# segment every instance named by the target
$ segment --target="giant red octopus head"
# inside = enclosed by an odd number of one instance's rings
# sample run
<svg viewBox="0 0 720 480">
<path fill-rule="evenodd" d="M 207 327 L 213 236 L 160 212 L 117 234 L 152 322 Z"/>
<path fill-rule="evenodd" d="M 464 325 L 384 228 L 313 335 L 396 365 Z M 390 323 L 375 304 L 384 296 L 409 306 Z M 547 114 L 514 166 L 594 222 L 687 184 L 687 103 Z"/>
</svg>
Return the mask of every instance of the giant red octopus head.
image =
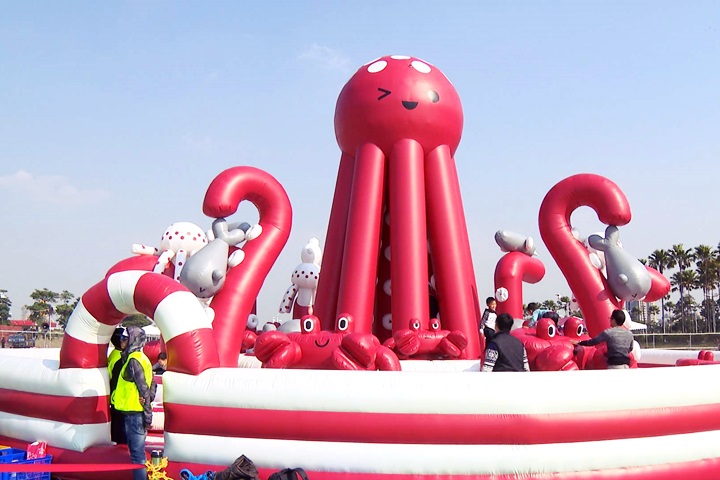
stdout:
<svg viewBox="0 0 720 480">
<path fill-rule="evenodd" d="M 367 143 L 376 145 L 388 156 L 394 144 L 403 139 L 413 139 L 421 144 L 426 153 L 441 145 L 447 145 L 453 155 L 462 136 L 463 116 L 460 99 L 454 87 L 445 75 L 436 67 L 422 60 L 410 56 L 393 55 L 380 58 L 361 67 L 342 89 L 337 102 L 335 116 L 335 128 L 337 140 L 342 151 L 353 156 L 360 145 Z"/>
</svg>

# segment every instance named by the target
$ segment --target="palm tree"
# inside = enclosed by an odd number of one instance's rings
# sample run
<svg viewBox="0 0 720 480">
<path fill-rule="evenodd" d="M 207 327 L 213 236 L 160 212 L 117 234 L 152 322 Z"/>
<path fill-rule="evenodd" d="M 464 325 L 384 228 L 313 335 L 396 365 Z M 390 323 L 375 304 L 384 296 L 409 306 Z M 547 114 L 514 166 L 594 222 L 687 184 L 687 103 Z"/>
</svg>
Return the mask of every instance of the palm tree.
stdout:
<svg viewBox="0 0 720 480">
<path fill-rule="evenodd" d="M 546 300 L 540 304 L 540 307 L 551 311 L 555 311 L 559 308 L 558 307 L 557 303 L 553 300 Z"/>
<path fill-rule="evenodd" d="M 673 263 L 677 265 L 680 273 L 682 274 L 685 270 L 689 268 L 693 259 L 692 251 L 684 249 L 683 244 L 677 244 L 673 245 L 669 253 L 673 261 Z M 681 281 L 676 283 L 676 287 L 679 291 L 681 301 L 684 299 L 684 293 L 687 283 Z M 686 302 L 681 302 L 681 318 L 683 325 L 686 318 L 684 306 Z"/>
<path fill-rule="evenodd" d="M 696 260 L 696 269 L 699 279 L 699 283 L 703 292 L 703 299 L 702 304 L 706 305 L 717 283 L 717 258 L 715 253 L 709 245 L 700 245 L 694 248 L 693 254 Z M 706 327 L 707 326 L 709 330 L 710 325 L 714 325 L 714 311 L 711 307 L 704 310 Z"/>
<path fill-rule="evenodd" d="M 675 318 L 676 306 L 677 305 L 669 300 L 670 296 L 668 294 L 666 297 L 665 308 L 672 314 L 670 318 L 669 319 L 668 325 L 670 330 L 672 330 L 671 326 L 674 322 Z"/>
<path fill-rule="evenodd" d="M 660 307 L 654 304 L 652 304 L 648 306 L 649 323 L 653 324 L 651 325 L 656 325 L 656 315 L 661 312 L 660 311 Z"/>
<path fill-rule="evenodd" d="M 566 296 L 561 296 L 559 299 L 560 309 L 564 310 L 566 316 L 570 316 L 570 310 L 569 308 L 571 301 L 570 297 Z"/>
<path fill-rule="evenodd" d="M 694 301 L 693 297 L 688 293 L 697 288 L 699 282 L 699 278 L 694 270 L 684 269 L 686 270 L 681 270 L 672 275 L 670 282 L 672 286 L 672 291 L 678 291 L 680 294 L 680 300 L 679 300 L 682 330 L 685 334 L 686 307 L 692 304 L 690 300 Z M 697 333 L 697 321 L 695 318 L 695 330 Z M 687 291 L 687 295 L 683 293 Z"/>
<path fill-rule="evenodd" d="M 660 249 L 654 251 L 648 258 L 648 262 L 649 266 L 657 270 L 661 275 L 666 268 L 672 268 L 675 264 L 675 263 L 669 253 L 665 249 Z M 665 312 L 664 297 L 661 300 L 661 325 L 664 334 L 666 331 Z"/>
</svg>

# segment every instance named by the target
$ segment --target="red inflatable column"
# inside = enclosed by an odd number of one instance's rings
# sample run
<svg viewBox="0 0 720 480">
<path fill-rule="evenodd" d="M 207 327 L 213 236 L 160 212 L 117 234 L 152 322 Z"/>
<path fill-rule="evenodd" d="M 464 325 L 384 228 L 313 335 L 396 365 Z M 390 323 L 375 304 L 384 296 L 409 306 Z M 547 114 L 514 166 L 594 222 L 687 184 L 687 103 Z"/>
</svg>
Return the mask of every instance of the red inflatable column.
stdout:
<svg viewBox="0 0 720 480">
<path fill-rule="evenodd" d="M 402 140 L 394 146 L 389 163 L 389 202 L 390 214 L 391 278 L 393 331 L 408 328 L 410 319 L 414 318 L 423 321 L 429 318 L 428 290 L 427 242 L 424 171 L 424 157 L 421 145 L 413 140 Z"/>
</svg>

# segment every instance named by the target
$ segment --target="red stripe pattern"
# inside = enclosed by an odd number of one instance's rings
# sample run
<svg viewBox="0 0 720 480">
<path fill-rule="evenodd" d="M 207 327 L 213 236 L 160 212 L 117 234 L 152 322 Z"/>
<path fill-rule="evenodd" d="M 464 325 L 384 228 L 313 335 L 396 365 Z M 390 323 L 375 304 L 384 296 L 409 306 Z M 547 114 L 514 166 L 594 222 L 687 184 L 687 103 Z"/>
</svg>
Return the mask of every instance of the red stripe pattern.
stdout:
<svg viewBox="0 0 720 480">
<path fill-rule="evenodd" d="M 86 424 L 105 423 L 109 421 L 108 407 L 109 396 L 77 397 L 60 396 L 26 392 L 0 388 L 0 411 L 17 415 L 79 425 Z"/>
<path fill-rule="evenodd" d="M 487 414 L 425 414 L 268 410 L 199 406 L 165 403 L 165 428 L 167 432 L 228 437 L 259 438 L 339 442 L 416 444 L 539 444 L 594 441 L 630 438 L 637 438 L 699 432 L 720 429 L 720 403 L 685 407 L 659 408 L 642 410 L 529 415 Z"/>
<path fill-rule="evenodd" d="M 84 369 L 93 368 L 107 368 L 107 358 L 108 344 L 91 344 L 78 339 L 74 338 L 66 333 L 63 338 L 62 347 L 60 351 L 60 368 L 80 368 Z"/>
<path fill-rule="evenodd" d="M 576 472 L 534 474 L 530 477 L 534 480 L 675 480 L 681 479 L 690 480 L 706 479 L 711 480 L 720 478 L 720 458 L 699 461 L 655 466 L 632 467 L 617 469 Z M 407 474 L 391 474 L 356 472 L 327 472 L 306 470 L 308 477 L 313 480 L 518 480 L 518 476 L 510 474 L 477 475 Z M 174 478 L 180 478 L 179 471 L 185 468 L 197 474 L 210 470 L 216 471 L 224 470 L 226 466 L 222 466 L 181 462 L 171 462 L 165 473 Z M 259 478 L 266 478 L 276 470 L 264 468 L 259 468 Z"/>
</svg>

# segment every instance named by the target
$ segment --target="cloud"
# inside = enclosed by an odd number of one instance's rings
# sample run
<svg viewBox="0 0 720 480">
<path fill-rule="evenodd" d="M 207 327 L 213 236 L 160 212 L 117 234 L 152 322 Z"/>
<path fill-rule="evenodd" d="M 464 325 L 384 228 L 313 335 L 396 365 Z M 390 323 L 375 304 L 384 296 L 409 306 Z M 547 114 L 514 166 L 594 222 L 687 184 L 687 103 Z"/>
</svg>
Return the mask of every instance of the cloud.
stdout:
<svg viewBox="0 0 720 480">
<path fill-rule="evenodd" d="M 109 193 L 100 189 L 80 189 L 71 184 L 67 177 L 54 175 L 36 176 L 22 169 L 13 174 L 0 176 L 0 190 L 20 195 L 26 199 L 48 203 L 68 205 L 77 205 L 88 204 L 102 200 L 108 197 Z"/>
<path fill-rule="evenodd" d="M 329 47 L 316 44 L 313 44 L 301 53 L 298 58 L 303 61 L 316 65 L 328 70 L 338 71 L 344 73 L 348 73 L 351 68 L 350 58 L 338 51 Z"/>
</svg>

